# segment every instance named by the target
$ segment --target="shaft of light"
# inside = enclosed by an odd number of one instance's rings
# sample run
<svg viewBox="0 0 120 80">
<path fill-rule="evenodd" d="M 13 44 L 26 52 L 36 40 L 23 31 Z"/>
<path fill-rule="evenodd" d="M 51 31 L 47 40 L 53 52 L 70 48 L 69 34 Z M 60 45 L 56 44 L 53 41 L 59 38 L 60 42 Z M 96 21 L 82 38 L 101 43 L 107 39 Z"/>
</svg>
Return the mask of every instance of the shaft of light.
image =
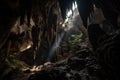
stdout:
<svg viewBox="0 0 120 80">
<path fill-rule="evenodd" d="M 64 36 L 65 32 L 62 32 L 58 38 L 59 39 L 56 38 L 55 42 L 51 48 L 48 56 L 48 60 L 47 58 L 48 61 L 52 59 L 50 58 L 52 58 L 54 54 L 56 49 L 59 47 L 60 43 L 62 40 Z"/>
</svg>

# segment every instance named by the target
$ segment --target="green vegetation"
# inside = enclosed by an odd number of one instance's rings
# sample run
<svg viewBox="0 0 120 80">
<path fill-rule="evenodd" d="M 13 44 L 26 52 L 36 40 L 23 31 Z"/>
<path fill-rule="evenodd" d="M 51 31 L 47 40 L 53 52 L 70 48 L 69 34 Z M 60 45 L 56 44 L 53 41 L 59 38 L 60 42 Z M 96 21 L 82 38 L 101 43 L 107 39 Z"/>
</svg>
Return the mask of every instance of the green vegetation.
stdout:
<svg viewBox="0 0 120 80">
<path fill-rule="evenodd" d="M 75 46 L 79 44 L 82 40 L 82 38 L 83 34 L 81 32 L 80 34 L 72 35 L 71 36 L 69 39 L 69 45 L 71 46 Z"/>
</svg>

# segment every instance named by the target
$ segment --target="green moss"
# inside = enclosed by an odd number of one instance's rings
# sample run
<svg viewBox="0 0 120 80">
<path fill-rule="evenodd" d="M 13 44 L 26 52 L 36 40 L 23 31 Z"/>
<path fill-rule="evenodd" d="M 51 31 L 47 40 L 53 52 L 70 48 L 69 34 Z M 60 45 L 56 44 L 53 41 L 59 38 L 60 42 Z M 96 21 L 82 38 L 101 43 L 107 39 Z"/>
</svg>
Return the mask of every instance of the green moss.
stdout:
<svg viewBox="0 0 120 80">
<path fill-rule="evenodd" d="M 79 44 L 82 40 L 82 38 L 83 34 L 81 33 L 77 35 L 71 35 L 70 40 L 69 38 L 69 42 L 70 46 L 74 46 Z"/>
</svg>

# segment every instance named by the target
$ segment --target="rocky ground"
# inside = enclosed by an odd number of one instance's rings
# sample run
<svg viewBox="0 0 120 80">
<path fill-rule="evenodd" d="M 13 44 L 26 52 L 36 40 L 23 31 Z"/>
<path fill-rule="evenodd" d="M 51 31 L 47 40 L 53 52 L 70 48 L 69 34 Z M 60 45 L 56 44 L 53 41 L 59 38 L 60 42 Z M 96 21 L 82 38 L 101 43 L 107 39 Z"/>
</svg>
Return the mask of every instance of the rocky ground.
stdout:
<svg viewBox="0 0 120 80">
<path fill-rule="evenodd" d="M 11 61 L 13 62 L 11 63 L 15 65 L 13 66 L 8 64 L 10 60 L 6 61 L 8 62 L 3 64 L 5 65 L 2 65 L 6 67 L 0 67 L 0 80 L 109 80 L 108 77 L 105 72 L 102 68 L 97 62 L 96 57 L 95 59 L 94 53 L 90 47 L 89 43 L 87 39 L 83 41 L 84 40 L 78 40 L 80 39 L 79 37 L 81 36 L 76 36 L 79 38 L 73 37 L 72 41 L 71 39 L 69 44 L 69 41 L 68 43 L 69 37 L 68 40 L 63 41 L 60 46 L 62 47 L 61 50 L 60 56 L 57 58 L 61 58 L 56 62 L 55 63 L 47 62 L 43 65 L 35 66 L 30 66 L 23 62 L 20 62 L 19 60 L 19 64 L 15 64 L 13 63 L 17 63 L 15 61 Z M 27 61 L 30 62 L 31 60 L 30 61 L 27 57 Z M 77 42 L 76 40 L 77 38 Z M 16 67 L 17 65 L 17 69 Z M 22 66 L 22 70 L 21 68 Z"/>
<path fill-rule="evenodd" d="M 43 70 L 37 72 L 29 77 L 28 80 L 106 80 L 107 77 L 106 77 L 104 72 L 100 66 L 101 65 L 97 64 L 97 62 L 91 51 L 92 50 L 86 49 L 82 49 L 84 50 L 78 51 L 76 54 L 71 57 L 67 59 L 62 62 L 49 65 L 49 67 Z"/>
<path fill-rule="evenodd" d="M 79 50 L 74 51 L 73 55 L 72 55 L 65 59 L 57 62 L 56 63 L 52 63 L 48 62 L 43 65 L 38 66 L 31 68 L 30 67 L 27 69 L 23 71 L 20 70 L 15 68 L 16 69 L 12 68 L 9 68 L 6 70 L 5 71 L 2 75 L 1 79 L 0 80 L 108 80 L 106 75 L 104 71 L 99 64 L 98 64 L 96 59 L 91 49 L 86 47 L 82 48 L 81 46 L 82 49 L 80 49 L 80 46 L 78 46 Z"/>
</svg>

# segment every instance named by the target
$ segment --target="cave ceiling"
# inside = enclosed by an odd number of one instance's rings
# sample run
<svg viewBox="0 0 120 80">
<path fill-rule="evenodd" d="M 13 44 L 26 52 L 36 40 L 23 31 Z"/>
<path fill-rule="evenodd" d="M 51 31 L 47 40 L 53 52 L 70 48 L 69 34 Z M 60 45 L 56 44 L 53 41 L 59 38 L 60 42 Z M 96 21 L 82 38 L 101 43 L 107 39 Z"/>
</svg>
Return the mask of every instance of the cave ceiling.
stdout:
<svg viewBox="0 0 120 80">
<path fill-rule="evenodd" d="M 43 1 L 39 0 L 1 0 L 0 3 L 0 35 L 2 40 L 0 40 L 0 43 L 2 43 L 6 35 L 10 35 L 8 34 L 15 25 L 17 21 L 17 26 L 21 26 L 21 25 L 25 24 L 29 27 L 33 26 L 34 25 L 46 25 L 48 29 L 51 28 L 47 25 L 51 24 L 55 24 L 55 22 L 60 21 L 61 17 L 62 17 L 63 21 L 66 17 L 66 11 L 72 8 L 72 3 L 76 1 L 76 2 L 78 6 L 78 10 L 80 14 L 84 26 L 87 27 L 87 20 L 92 12 L 94 12 L 94 5 L 99 8 L 101 8 L 104 14 L 105 18 L 109 20 L 114 25 L 116 25 L 116 21 L 118 16 L 120 12 L 120 6 L 119 8 L 120 0 L 86 0 L 41 0 Z M 57 17 L 57 19 L 54 18 Z M 112 19 L 111 17 L 112 15 Z"/>
</svg>

